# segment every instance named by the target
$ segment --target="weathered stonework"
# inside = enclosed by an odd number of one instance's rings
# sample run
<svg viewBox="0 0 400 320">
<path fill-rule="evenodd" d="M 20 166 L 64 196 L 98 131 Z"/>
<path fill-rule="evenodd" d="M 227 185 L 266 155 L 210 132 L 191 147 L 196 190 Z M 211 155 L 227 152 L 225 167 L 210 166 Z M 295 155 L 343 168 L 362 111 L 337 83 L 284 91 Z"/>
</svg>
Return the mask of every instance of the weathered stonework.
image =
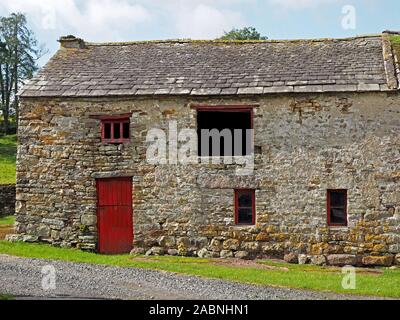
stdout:
<svg viewBox="0 0 400 320">
<path fill-rule="evenodd" d="M 184 97 L 88 98 L 64 99 L 22 98 L 17 169 L 17 232 L 21 237 L 29 235 L 58 246 L 70 246 L 96 251 L 97 238 L 96 213 L 96 177 L 133 176 L 133 196 L 134 246 L 137 252 L 152 254 L 197 255 L 205 257 L 282 257 L 289 253 L 306 256 L 304 263 L 326 264 L 336 260 L 331 255 L 349 255 L 356 257 L 351 261 L 385 264 L 399 254 L 400 236 L 400 95 L 390 93 L 348 93 L 334 94 L 296 94 L 245 97 L 203 98 Z M 153 128 L 161 128 L 168 132 L 168 121 L 177 120 L 178 129 L 196 128 L 196 111 L 189 106 L 192 102 L 213 105 L 259 104 L 254 109 L 255 146 L 257 150 L 254 175 L 241 177 L 235 175 L 235 165 L 192 164 L 188 165 L 151 165 L 146 162 L 146 133 Z M 123 145 L 105 145 L 101 143 L 100 123 L 92 115 L 107 115 L 131 113 L 131 142 Z M 236 226 L 234 222 L 233 188 L 256 188 L 256 226 Z M 348 189 L 348 228 L 331 228 L 327 226 L 326 189 Z M 369 257 L 386 256 L 381 260 Z"/>
<path fill-rule="evenodd" d="M 0 216 L 3 215 L 10 215 L 14 214 L 15 211 L 16 187 L 15 185 L 0 185 Z"/>
</svg>

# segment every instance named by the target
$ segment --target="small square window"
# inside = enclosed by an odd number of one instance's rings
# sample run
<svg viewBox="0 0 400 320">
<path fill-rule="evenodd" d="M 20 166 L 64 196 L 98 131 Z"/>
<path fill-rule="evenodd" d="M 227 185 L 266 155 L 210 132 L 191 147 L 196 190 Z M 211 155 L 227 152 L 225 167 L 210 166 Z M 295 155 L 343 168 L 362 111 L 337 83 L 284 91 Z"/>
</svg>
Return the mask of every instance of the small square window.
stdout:
<svg viewBox="0 0 400 320">
<path fill-rule="evenodd" d="M 118 119 L 102 120 L 102 139 L 103 143 L 118 144 L 125 142 L 129 142 L 130 138 L 130 124 L 129 119 L 123 118 L 125 119 Z"/>
<path fill-rule="evenodd" d="M 347 221 L 347 190 L 327 190 L 327 204 L 328 226 L 347 226 L 348 222 Z"/>
<path fill-rule="evenodd" d="M 235 190 L 235 223 L 238 225 L 255 225 L 255 190 Z"/>
</svg>

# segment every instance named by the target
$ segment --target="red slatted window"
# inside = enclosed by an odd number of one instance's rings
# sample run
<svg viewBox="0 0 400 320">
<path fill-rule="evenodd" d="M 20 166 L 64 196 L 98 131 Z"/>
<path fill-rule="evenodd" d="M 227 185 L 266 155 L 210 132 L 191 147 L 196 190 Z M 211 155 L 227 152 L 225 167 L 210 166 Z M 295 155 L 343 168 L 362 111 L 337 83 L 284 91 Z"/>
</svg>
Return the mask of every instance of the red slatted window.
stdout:
<svg viewBox="0 0 400 320">
<path fill-rule="evenodd" d="M 118 144 L 130 141 L 130 122 L 129 118 L 116 118 L 112 119 L 105 119 L 101 121 L 102 131 L 102 142 L 108 144 Z"/>
</svg>

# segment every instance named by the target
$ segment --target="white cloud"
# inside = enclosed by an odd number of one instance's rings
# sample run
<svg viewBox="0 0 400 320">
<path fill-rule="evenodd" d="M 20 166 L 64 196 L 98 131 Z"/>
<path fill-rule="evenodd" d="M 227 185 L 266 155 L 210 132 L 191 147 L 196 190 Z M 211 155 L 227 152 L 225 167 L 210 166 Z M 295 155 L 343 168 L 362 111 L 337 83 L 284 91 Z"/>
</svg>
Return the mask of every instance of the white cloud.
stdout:
<svg viewBox="0 0 400 320">
<path fill-rule="evenodd" d="M 311 8 L 324 5 L 331 3 L 338 2 L 340 2 L 340 0 L 267 0 L 272 4 L 281 7 L 285 9 L 300 9 Z"/>
<path fill-rule="evenodd" d="M 12 12 L 22 12 L 26 13 L 35 30 L 40 34 L 47 33 L 47 36 L 53 36 L 57 31 L 57 37 L 66 34 L 74 34 L 90 41 L 109 41 L 132 40 L 138 38 L 138 29 L 147 30 L 158 28 L 161 34 L 164 30 L 173 37 L 203 39 L 215 38 L 234 27 L 240 27 L 245 25 L 244 17 L 240 14 L 240 9 L 243 4 L 247 5 L 254 4 L 258 0 L 118 0 L 0 0 L 0 15 L 8 14 Z"/>
<path fill-rule="evenodd" d="M 139 25 L 151 20 L 151 16 L 147 9 L 141 5 L 131 3 L 127 0 L 88 0 L 81 2 L 74 0 L 12 0 L 14 1 L 0 1 L 0 13 L 21 12 L 27 13 L 28 17 L 36 27 L 36 29 L 52 29 L 78 35 L 94 41 L 115 40 L 120 39 L 125 32 L 132 31 Z"/>
<path fill-rule="evenodd" d="M 176 13 L 176 20 L 175 24 L 177 31 L 177 35 L 182 38 L 203 39 L 212 39 L 222 35 L 224 31 L 229 31 L 234 27 L 240 27 L 244 25 L 243 19 L 239 13 L 232 11 L 220 9 L 204 4 L 199 4 L 195 6 L 182 6 Z"/>
<path fill-rule="evenodd" d="M 258 0 L 108 0 L 0 0 L 0 16 L 4 16 L 14 12 L 22 12 L 27 14 L 29 25 L 34 31 L 40 43 L 44 43 L 50 52 L 40 60 L 40 64 L 45 63 L 50 56 L 58 49 L 59 45 L 56 41 L 60 36 L 71 34 L 92 42 L 142 40 L 149 39 L 178 38 L 212 39 L 222 35 L 224 31 L 228 31 L 233 27 L 241 27 L 247 24 L 240 12 L 244 5 L 256 4 Z"/>
</svg>

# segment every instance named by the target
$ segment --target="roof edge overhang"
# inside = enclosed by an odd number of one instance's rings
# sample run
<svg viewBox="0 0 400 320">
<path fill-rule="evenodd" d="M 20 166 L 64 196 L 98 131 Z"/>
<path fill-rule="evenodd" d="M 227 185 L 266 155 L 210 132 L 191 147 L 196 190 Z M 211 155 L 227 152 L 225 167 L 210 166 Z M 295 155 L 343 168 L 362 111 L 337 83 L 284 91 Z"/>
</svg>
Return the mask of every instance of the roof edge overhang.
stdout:
<svg viewBox="0 0 400 320">
<path fill-rule="evenodd" d="M 315 91 L 298 90 L 294 91 L 277 91 L 265 93 L 257 93 L 235 94 L 217 94 L 213 93 L 205 94 L 181 94 L 177 93 L 167 94 L 121 94 L 99 95 L 29 95 L 19 95 L 20 98 L 25 99 L 94 99 L 99 98 L 104 99 L 111 98 L 109 99 L 122 98 L 144 98 L 177 97 L 197 98 L 206 97 L 228 97 L 232 98 L 237 97 L 237 98 L 248 97 L 265 97 L 277 95 L 289 95 L 312 94 L 328 94 L 351 93 L 355 94 L 370 93 L 400 93 L 400 89 L 373 90 L 361 89 L 359 90 L 337 90 Z"/>
</svg>

